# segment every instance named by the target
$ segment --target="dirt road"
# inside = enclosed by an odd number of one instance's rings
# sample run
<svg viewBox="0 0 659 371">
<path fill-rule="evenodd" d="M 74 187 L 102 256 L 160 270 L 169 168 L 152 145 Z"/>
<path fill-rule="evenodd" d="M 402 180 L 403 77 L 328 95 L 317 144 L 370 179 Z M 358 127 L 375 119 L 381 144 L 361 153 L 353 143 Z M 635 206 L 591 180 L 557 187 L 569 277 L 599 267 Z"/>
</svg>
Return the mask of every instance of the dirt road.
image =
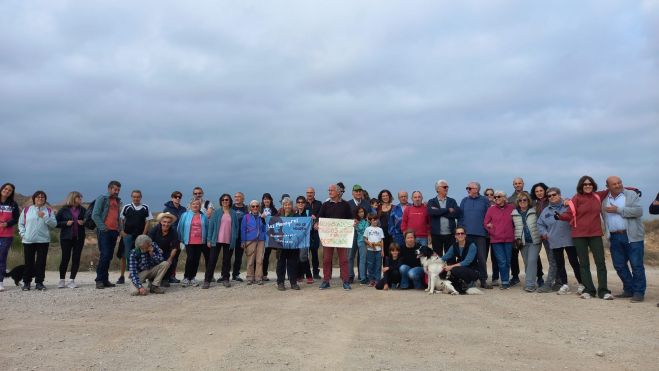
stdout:
<svg viewBox="0 0 659 371">
<path fill-rule="evenodd" d="M 47 292 L 23 292 L 5 279 L 8 290 L 0 294 L 0 370 L 27 369 L 265 369 L 388 370 L 411 369 L 554 370 L 656 370 L 659 364 L 659 279 L 659 269 L 648 269 L 648 289 L 645 303 L 630 304 L 628 300 L 579 299 L 576 295 L 528 294 L 517 287 L 508 291 L 488 290 L 481 296 L 426 295 L 423 291 L 380 291 L 356 285 L 351 292 L 344 292 L 335 279 L 330 290 L 318 291 L 318 284 L 304 285 L 301 291 L 277 291 L 274 282 L 260 287 L 237 284 L 230 288 L 215 285 L 208 289 L 171 287 L 165 295 L 128 296 L 129 285 L 100 291 L 94 288 L 92 274 L 85 272 L 78 275 L 83 287 L 76 289 L 56 289 L 57 272 L 47 272 Z M 609 270 L 609 286 L 616 293 L 621 289 L 617 275 Z"/>
</svg>

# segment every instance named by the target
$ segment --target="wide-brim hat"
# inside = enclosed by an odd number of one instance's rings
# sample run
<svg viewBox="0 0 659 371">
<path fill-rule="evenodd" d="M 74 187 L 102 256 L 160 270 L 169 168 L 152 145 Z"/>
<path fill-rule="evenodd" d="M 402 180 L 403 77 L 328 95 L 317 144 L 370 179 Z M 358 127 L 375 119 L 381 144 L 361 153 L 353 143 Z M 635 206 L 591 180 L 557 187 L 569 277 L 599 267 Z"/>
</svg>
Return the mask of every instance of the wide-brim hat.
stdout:
<svg viewBox="0 0 659 371">
<path fill-rule="evenodd" d="M 172 223 L 176 222 L 177 218 L 175 215 L 169 212 L 162 212 L 156 217 L 157 222 L 159 222 L 164 218 L 170 218 Z"/>
</svg>

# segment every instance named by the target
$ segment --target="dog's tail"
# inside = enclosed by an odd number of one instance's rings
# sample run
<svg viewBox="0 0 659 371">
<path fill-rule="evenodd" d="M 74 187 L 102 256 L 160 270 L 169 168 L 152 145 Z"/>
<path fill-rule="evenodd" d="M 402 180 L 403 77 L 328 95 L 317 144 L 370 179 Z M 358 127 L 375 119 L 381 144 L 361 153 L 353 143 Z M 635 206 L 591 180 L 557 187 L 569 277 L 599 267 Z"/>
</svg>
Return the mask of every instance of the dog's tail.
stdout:
<svg viewBox="0 0 659 371">
<path fill-rule="evenodd" d="M 482 291 L 475 287 L 471 287 L 466 290 L 467 295 L 482 295 L 483 293 Z"/>
</svg>

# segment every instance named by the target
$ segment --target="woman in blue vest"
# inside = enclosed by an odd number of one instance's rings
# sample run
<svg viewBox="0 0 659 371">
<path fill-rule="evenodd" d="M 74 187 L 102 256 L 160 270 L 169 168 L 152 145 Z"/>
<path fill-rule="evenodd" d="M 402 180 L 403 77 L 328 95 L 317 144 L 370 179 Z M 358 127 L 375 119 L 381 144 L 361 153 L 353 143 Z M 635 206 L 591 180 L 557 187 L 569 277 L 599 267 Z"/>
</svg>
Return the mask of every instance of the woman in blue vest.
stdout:
<svg viewBox="0 0 659 371">
<path fill-rule="evenodd" d="M 466 294 L 466 290 L 479 278 L 479 272 L 476 257 L 477 248 L 474 242 L 467 244 L 466 239 L 466 228 L 458 226 L 455 231 L 455 242 L 442 257 L 441 259 L 447 263 L 445 270 L 439 276 L 444 279 L 449 271 L 451 273 L 449 279 L 455 288 L 461 294 Z"/>
</svg>

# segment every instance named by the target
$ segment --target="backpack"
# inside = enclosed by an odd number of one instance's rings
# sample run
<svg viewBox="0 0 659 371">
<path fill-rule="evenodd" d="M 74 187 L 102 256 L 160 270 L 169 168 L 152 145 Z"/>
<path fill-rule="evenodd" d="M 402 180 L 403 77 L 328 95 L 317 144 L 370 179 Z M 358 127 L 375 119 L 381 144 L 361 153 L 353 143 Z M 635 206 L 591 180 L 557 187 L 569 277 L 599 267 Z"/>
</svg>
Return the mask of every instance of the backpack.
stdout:
<svg viewBox="0 0 659 371">
<path fill-rule="evenodd" d="M 85 214 L 84 221 L 84 225 L 86 229 L 92 230 L 96 229 L 97 226 L 92 217 L 96 199 L 89 204 L 89 205 Z"/>
</svg>

